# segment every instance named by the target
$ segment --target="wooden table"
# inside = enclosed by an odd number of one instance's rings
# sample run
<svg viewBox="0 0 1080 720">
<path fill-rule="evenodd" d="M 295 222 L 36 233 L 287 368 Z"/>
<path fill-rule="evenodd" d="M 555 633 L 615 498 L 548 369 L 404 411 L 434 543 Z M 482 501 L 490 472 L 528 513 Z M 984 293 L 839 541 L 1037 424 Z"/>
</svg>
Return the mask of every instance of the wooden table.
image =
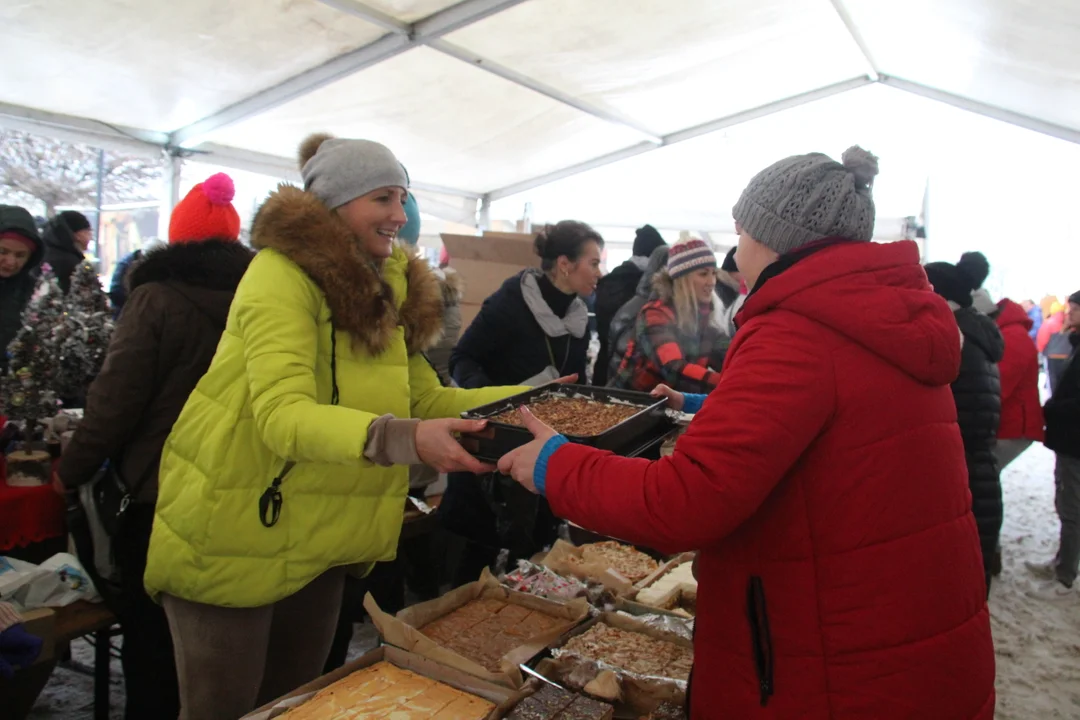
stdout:
<svg viewBox="0 0 1080 720">
<path fill-rule="evenodd" d="M 83 601 L 78 601 L 70 605 L 56 609 L 55 643 L 58 648 L 80 637 L 93 636 L 94 654 L 93 673 L 94 685 L 93 720 L 108 720 L 110 706 L 109 689 L 111 654 L 111 638 L 119 634 L 119 628 L 114 629 L 118 619 L 101 603 L 90 603 Z"/>
<path fill-rule="evenodd" d="M 113 629 L 117 618 L 103 605 L 79 601 L 68 606 L 53 609 L 51 640 L 52 645 L 42 650 L 43 661 L 16 673 L 15 678 L 0 689 L 0 720 L 20 720 L 27 716 L 55 668 L 58 651 L 74 640 L 87 635 L 93 635 L 95 648 L 93 673 L 94 681 L 94 720 L 109 720 L 109 688 L 110 638 L 117 633 Z"/>
<path fill-rule="evenodd" d="M 80 637 L 93 636 L 94 648 L 94 691 L 93 714 L 94 720 L 109 720 L 109 690 L 110 640 L 120 632 L 114 629 L 117 619 L 104 605 L 79 601 L 66 607 L 54 609 L 53 652 Z M 43 688 L 56 663 L 55 659 L 38 664 L 16 675 L 23 697 L 27 697 L 25 709 L 20 712 L 23 701 L 14 710 L 16 719 L 24 717 Z M 403 519 L 401 539 L 408 539 L 432 532 L 438 528 L 439 522 L 434 512 L 425 514 L 409 505 Z M 440 506 L 442 495 L 426 498 L 425 502 L 435 510 Z M 0 720 L 8 720 L 9 707 L 0 707 Z"/>
</svg>

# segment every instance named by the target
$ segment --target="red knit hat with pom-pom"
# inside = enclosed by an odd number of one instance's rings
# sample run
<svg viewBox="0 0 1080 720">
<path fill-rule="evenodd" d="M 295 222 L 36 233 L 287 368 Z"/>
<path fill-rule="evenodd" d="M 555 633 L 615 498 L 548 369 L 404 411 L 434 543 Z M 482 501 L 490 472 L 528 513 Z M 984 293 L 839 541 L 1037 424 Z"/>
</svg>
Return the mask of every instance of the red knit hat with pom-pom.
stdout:
<svg viewBox="0 0 1080 720">
<path fill-rule="evenodd" d="M 239 237 L 240 220 L 237 212 L 231 203 L 235 193 L 234 181 L 225 173 L 218 173 L 197 184 L 173 210 L 169 226 L 169 244 L 196 242 L 213 239 L 237 241 Z"/>
</svg>

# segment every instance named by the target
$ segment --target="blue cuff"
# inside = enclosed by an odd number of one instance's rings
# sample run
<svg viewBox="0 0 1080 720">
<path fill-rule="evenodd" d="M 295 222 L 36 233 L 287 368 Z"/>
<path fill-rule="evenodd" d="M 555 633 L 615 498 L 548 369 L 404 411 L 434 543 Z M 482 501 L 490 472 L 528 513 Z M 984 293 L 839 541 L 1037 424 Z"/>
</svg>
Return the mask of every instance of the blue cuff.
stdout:
<svg viewBox="0 0 1080 720">
<path fill-rule="evenodd" d="M 546 476 L 550 459 L 557 450 L 569 442 L 565 436 L 561 435 L 555 435 L 548 440 L 543 447 L 537 459 L 533 477 L 534 485 L 538 494 L 542 495 L 546 495 Z"/>
<path fill-rule="evenodd" d="M 684 393 L 684 404 L 682 410 L 682 412 L 689 414 L 695 414 L 699 412 L 707 396 L 706 394 Z"/>
</svg>

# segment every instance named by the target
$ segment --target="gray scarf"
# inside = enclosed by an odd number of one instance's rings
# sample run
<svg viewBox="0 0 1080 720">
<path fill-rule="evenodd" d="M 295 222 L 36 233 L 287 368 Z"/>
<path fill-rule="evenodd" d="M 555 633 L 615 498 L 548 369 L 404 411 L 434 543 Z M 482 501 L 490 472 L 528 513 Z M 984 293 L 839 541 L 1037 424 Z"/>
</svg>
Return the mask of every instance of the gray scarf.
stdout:
<svg viewBox="0 0 1080 720">
<path fill-rule="evenodd" d="M 584 300 L 576 296 L 571 303 L 565 318 L 558 318 L 543 297 L 538 282 L 543 272 L 531 267 L 521 275 L 521 286 L 524 299 L 529 309 L 546 335 L 551 338 L 560 337 L 569 334 L 576 338 L 584 338 L 588 323 L 588 309 Z"/>
</svg>

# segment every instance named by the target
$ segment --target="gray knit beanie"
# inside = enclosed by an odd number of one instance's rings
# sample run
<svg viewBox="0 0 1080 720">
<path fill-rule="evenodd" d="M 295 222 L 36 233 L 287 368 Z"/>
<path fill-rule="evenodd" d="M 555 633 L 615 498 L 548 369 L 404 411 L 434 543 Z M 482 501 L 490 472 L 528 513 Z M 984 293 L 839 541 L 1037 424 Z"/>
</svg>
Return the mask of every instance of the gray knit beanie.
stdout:
<svg viewBox="0 0 1080 720">
<path fill-rule="evenodd" d="M 299 149 L 299 162 L 305 190 L 311 192 L 330 208 L 334 209 L 377 189 L 387 187 L 409 188 L 409 180 L 405 169 L 388 148 L 376 142 L 365 140 L 335 138 L 326 134 L 316 134 L 305 139 Z"/>
<path fill-rule="evenodd" d="M 878 157 L 855 145 L 843 154 L 841 164 L 820 153 L 789 157 L 776 163 L 758 174 L 749 183 L 733 210 L 734 220 L 756 240 L 782 255 L 812 242 L 830 237 L 839 237 L 851 240 L 868 241 L 872 239 L 875 222 L 875 208 L 871 193 L 874 178 L 878 173 Z"/>
</svg>

